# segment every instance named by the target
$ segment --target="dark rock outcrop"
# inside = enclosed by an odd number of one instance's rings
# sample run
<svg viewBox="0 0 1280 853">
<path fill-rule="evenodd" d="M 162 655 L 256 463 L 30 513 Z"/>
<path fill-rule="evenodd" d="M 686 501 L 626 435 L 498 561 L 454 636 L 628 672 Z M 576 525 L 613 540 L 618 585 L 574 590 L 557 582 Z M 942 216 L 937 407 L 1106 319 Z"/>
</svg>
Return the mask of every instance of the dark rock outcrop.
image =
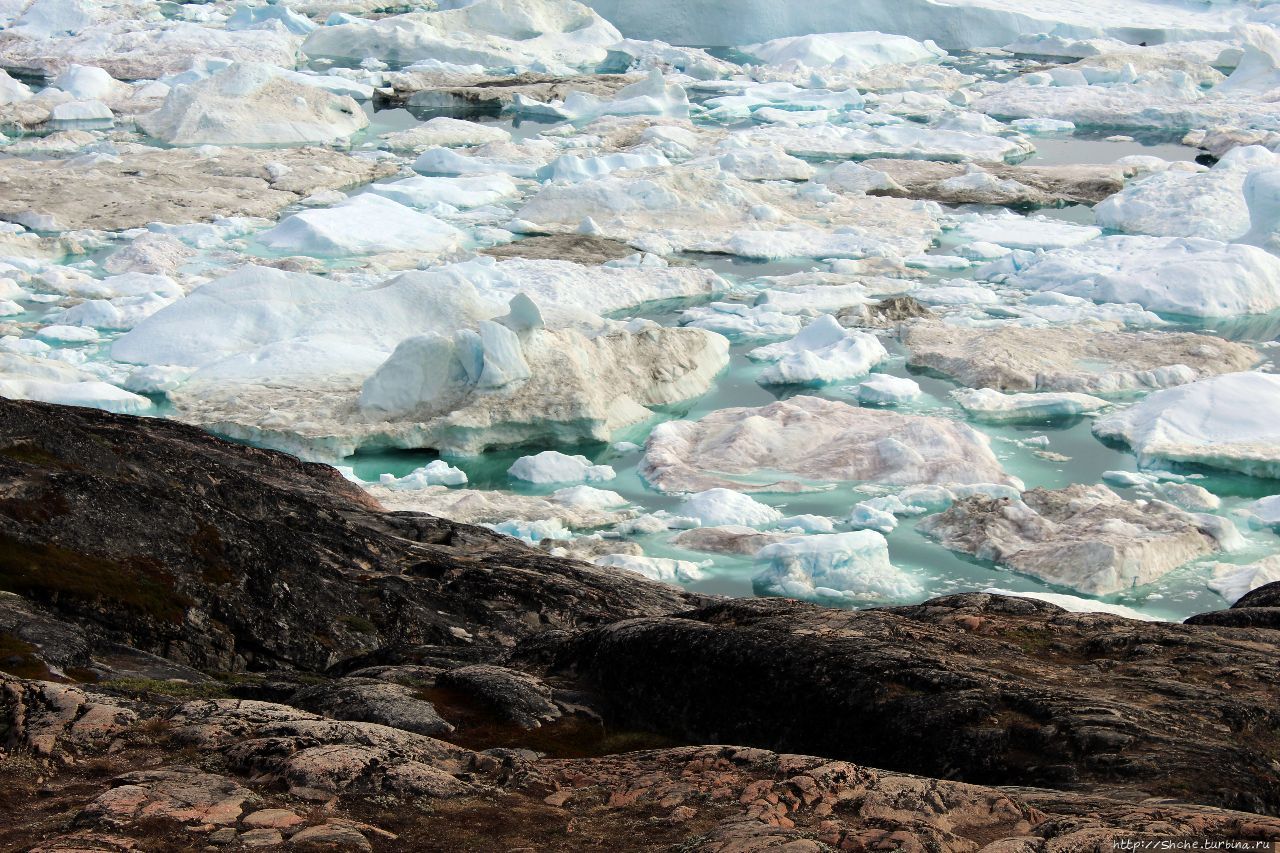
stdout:
<svg viewBox="0 0 1280 853">
<path fill-rule="evenodd" d="M 1280 630 L 1280 582 L 1272 582 L 1247 593 L 1235 602 L 1230 609 L 1195 615 L 1186 619 L 1184 623 L 1193 625 L 1241 628 L 1259 628 Z"/>
<path fill-rule="evenodd" d="M 697 598 L 624 572 L 551 557 L 491 531 L 414 513 L 388 513 L 332 468 L 219 440 L 197 429 L 169 421 L 112 415 L 98 411 L 0 399 L 0 589 L 13 592 L 85 630 L 97 644 L 118 643 L 208 670 L 287 667 L 318 671 L 348 663 L 405 663 L 416 646 L 458 651 L 454 661 L 483 660 L 542 628 L 589 626 L 631 615 L 658 614 L 688 608 Z M 61 628 L 46 635 L 62 649 L 70 649 L 71 635 Z M 68 650 L 56 655 L 57 666 L 76 657 Z M 27 647 L 48 644 L 28 636 Z"/>
<path fill-rule="evenodd" d="M 629 619 L 566 640 L 558 655 L 559 669 L 574 674 L 608 701 L 611 719 L 654 728 L 696 742 L 728 742 L 829 756 L 877 767 L 963 781 L 1125 792 L 1125 796 L 1167 796 L 1273 814 L 1280 811 L 1280 634 L 1242 635 L 1102 615 L 1070 613 L 1041 602 L 970 593 L 913 606 L 858 612 L 837 611 L 785 600 L 734 600 L 676 617 Z"/>
</svg>

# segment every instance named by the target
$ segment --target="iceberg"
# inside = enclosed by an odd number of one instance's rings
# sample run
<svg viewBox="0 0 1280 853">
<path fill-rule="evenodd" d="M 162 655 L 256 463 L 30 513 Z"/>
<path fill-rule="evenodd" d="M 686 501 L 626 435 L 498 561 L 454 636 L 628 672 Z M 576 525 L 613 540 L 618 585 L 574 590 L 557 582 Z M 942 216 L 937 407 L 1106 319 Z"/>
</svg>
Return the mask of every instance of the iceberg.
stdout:
<svg viewBox="0 0 1280 853">
<path fill-rule="evenodd" d="M 1135 450 L 1141 466 L 1150 467 L 1171 462 L 1193 463 L 1263 477 L 1280 478 L 1280 376 L 1256 372 L 1240 372 L 1217 376 L 1155 393 L 1130 407 L 1101 418 L 1093 424 L 1093 432 L 1100 438 L 1122 441 Z"/>
<path fill-rule="evenodd" d="M 1225 518 L 1197 516 L 1160 501 L 1125 501 L 1105 486 L 1076 484 L 1059 490 L 1035 489 L 1023 493 L 1020 499 L 999 498 L 977 495 L 959 499 L 947 510 L 923 520 L 917 528 L 950 548 L 1088 595 L 1107 595 L 1150 583 L 1190 561 L 1224 549 L 1236 531 Z"/>
<path fill-rule="evenodd" d="M 814 385 L 830 383 L 863 375 L 888 358 L 888 353 L 877 337 L 869 333 L 842 327 L 833 316 L 824 314 L 812 322 L 791 340 L 754 349 L 748 355 L 754 360 L 773 362 L 759 377 L 761 384 L 793 384 Z"/>
<path fill-rule="evenodd" d="M 171 145 L 324 143 L 348 137 L 367 126 L 368 119 L 355 100 L 345 95 L 335 95 L 315 86 L 302 84 L 281 75 L 279 69 L 261 63 L 241 62 L 230 65 L 202 80 L 173 87 L 158 110 L 138 117 L 138 124 L 149 135 Z"/>
<path fill-rule="evenodd" d="M 520 457 L 509 469 L 508 473 L 511 477 L 537 484 L 554 483 L 594 482 L 612 480 L 617 476 L 612 466 L 592 464 L 586 457 L 579 455 L 572 456 L 556 451 L 544 451 L 536 455 Z"/>
<path fill-rule="evenodd" d="M 1108 401 L 1085 394 L 1068 392 L 1025 393 L 1005 394 L 990 388 L 976 389 L 957 389 L 950 395 L 968 416 L 978 420 L 998 422 L 1033 422 L 1071 417 L 1098 411 L 1109 406 Z"/>
<path fill-rule="evenodd" d="M 1027 290 L 1056 292 L 1086 298 L 1096 302 L 1135 303 L 1160 314 L 1213 317 L 1268 313 L 1280 308 L 1280 259 L 1256 247 L 1202 238 L 1170 238 L 1139 236 L 1109 236 L 1037 256 L 1006 279 L 1007 283 Z"/>
<path fill-rule="evenodd" d="M 459 246 L 464 236 L 458 229 L 430 215 L 416 211 L 380 194 L 374 193 L 354 196 L 333 206 L 302 211 L 286 218 L 273 228 L 256 236 L 262 245 L 277 251 L 325 257 L 337 257 L 391 252 L 442 253 Z"/>
<path fill-rule="evenodd" d="M 757 595 L 783 596 L 815 601 L 838 600 L 863 603 L 908 601 L 923 595 L 923 589 L 915 578 L 890 564 L 887 541 L 880 533 L 868 529 L 854 532 L 796 537 L 766 546 L 756 553 L 755 560 L 765 567 L 752 579 Z"/>
<path fill-rule="evenodd" d="M 638 470 L 651 486 L 669 493 L 725 488 L 748 492 L 799 491 L 813 487 L 802 482 L 860 481 L 894 485 L 989 483 L 1017 483 L 1001 467 L 983 434 L 951 419 L 905 415 L 807 396 L 798 396 L 757 408 L 724 408 L 695 421 L 670 421 L 653 428 Z M 778 480 L 778 475 L 802 478 Z"/>
<path fill-rule="evenodd" d="M 746 495 L 729 489 L 715 488 L 698 493 L 685 500 L 675 511 L 678 515 L 697 519 L 703 526 L 724 526 L 761 527 L 778 521 L 783 517 L 781 512 Z"/>
</svg>

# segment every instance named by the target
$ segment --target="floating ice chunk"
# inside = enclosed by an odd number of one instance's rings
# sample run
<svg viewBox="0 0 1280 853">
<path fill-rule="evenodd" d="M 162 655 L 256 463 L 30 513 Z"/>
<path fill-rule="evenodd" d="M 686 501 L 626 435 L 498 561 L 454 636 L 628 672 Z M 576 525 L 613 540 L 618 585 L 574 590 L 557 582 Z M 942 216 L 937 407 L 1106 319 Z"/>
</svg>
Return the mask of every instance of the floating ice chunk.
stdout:
<svg viewBox="0 0 1280 853">
<path fill-rule="evenodd" d="M 1083 325 L 1039 327 L 1005 324 L 980 329 L 932 321 L 915 321 L 902 327 L 902 340 L 910 351 L 908 365 L 943 372 L 970 388 L 991 388 L 1007 391 L 1067 391 L 1081 393 L 1102 393 L 1170 387 L 1210 375 L 1248 368 L 1257 363 L 1258 354 L 1252 347 L 1206 335 L 1190 333 L 1125 331 L 1112 327 Z"/>
<path fill-rule="evenodd" d="M 93 66 L 77 65 L 72 64 L 52 81 L 54 86 L 80 100 L 109 100 L 123 92 L 128 92 L 128 87 L 112 78 L 104 69 Z"/>
<path fill-rule="evenodd" d="M 0 106 L 6 106 L 28 100 L 33 96 L 30 88 L 20 81 L 10 76 L 7 71 L 0 69 Z"/>
<path fill-rule="evenodd" d="M 526 161 L 508 161 L 490 157 L 472 156 L 465 156 L 449 148 L 435 147 L 424 150 L 413 163 L 413 170 L 428 175 L 480 175 L 505 174 L 520 178 L 534 178 L 545 163 L 534 164 Z"/>
<path fill-rule="evenodd" d="M 848 601 L 871 602 L 909 600 L 924 593 L 916 579 L 890 564 L 887 541 L 879 532 L 867 530 L 853 532 L 797 537 L 763 547 L 755 556 L 755 561 L 765 566 L 753 579 L 753 585 L 758 595 L 784 596 L 811 600 L 843 599 Z"/>
<path fill-rule="evenodd" d="M 1253 563 L 1241 565 L 1237 564 L 1219 563 L 1210 564 L 1213 571 L 1208 587 L 1223 597 L 1228 603 L 1232 604 L 1249 592 L 1266 584 L 1280 581 L 1280 555 L 1272 555 Z"/>
<path fill-rule="evenodd" d="M 987 421 L 1013 422 L 1038 421 L 1071 417 L 1100 410 L 1110 405 L 1107 401 L 1086 394 L 1066 392 L 1025 393 L 1005 394 L 990 388 L 977 389 L 957 389 L 950 394 L 970 418 Z"/>
<path fill-rule="evenodd" d="M 148 317 L 173 303 L 174 297 L 151 294 L 128 296 L 111 299 L 89 299 L 56 314 L 54 318 L 61 324 L 87 327 L 105 330 L 126 330 L 131 329 Z"/>
<path fill-rule="evenodd" d="M 782 8 L 763 0 L 692 0 L 660 5 L 639 5 L 621 0 L 593 0 L 592 6 L 633 38 L 656 38 L 679 43 L 718 45 L 741 45 L 799 33 L 839 32 L 851 28 L 903 34 L 919 39 L 931 39 L 948 49 L 1000 48 L 1025 36 L 1050 33 L 1062 42 L 1108 37 L 1132 44 L 1142 40 L 1152 44 L 1201 38 L 1226 38 L 1233 24 L 1243 20 L 1254 6 L 1234 3 L 1188 4 L 1133 0 L 1123 3 L 1064 3 L 1059 0 L 957 0 L 943 4 L 934 0 L 902 0 L 890 3 L 816 3 Z"/>
<path fill-rule="evenodd" d="M 834 523 L 829 517 L 810 514 L 803 514 L 778 519 L 774 527 L 779 530 L 812 533 L 829 533 L 834 532 Z"/>
<path fill-rule="evenodd" d="M 315 24 L 309 19 L 282 5 L 270 5 L 252 6 L 246 3 L 237 5 L 234 12 L 228 17 L 225 26 L 228 31 L 243 30 L 262 26 L 276 21 L 289 32 L 299 35 L 306 35 L 316 28 Z"/>
<path fill-rule="evenodd" d="M 848 192 L 862 193 L 904 191 L 902 187 L 891 177 L 883 171 L 854 162 L 845 162 L 837 165 L 822 181 L 827 186 Z"/>
<path fill-rule="evenodd" d="M 805 181 L 817 174 L 815 168 L 804 161 L 789 155 L 778 146 L 753 146 L 749 148 L 741 148 L 735 145 L 720 144 L 718 150 L 726 151 L 717 160 L 722 169 L 745 180 L 784 180 Z M 725 143 L 734 140 L 732 136 Z"/>
<path fill-rule="evenodd" d="M 173 87 L 158 110 L 139 117 L 138 124 L 147 133 L 164 142 L 177 145 L 322 143 L 348 137 L 368 124 L 368 119 L 355 100 L 347 96 L 335 95 L 313 85 L 305 85 L 281 75 L 279 69 L 260 63 L 234 63 L 202 80 Z"/>
<path fill-rule="evenodd" d="M 559 519 L 547 519 L 527 520 L 519 519 L 483 525 L 497 532 L 509 536 L 520 539 L 530 544 L 536 544 L 545 539 L 559 540 L 573 538 L 573 532 Z"/>
<path fill-rule="evenodd" d="M 1184 509 L 1195 512 L 1208 512 L 1218 510 L 1221 505 L 1221 499 L 1202 487 L 1191 483 L 1173 482 L 1166 482 L 1155 485 L 1155 492 L 1159 497 Z"/>
<path fill-rule="evenodd" d="M 945 546 L 1089 595 L 1103 595 L 1150 583 L 1191 560 L 1223 549 L 1239 534 L 1221 524 L 1226 519 L 1196 516 L 1160 501 L 1125 501 L 1105 486 L 1073 485 L 1060 490 L 1032 489 L 1017 499 L 972 496 L 958 499 L 947 511 L 923 520 L 917 529 L 936 538 Z"/>
<path fill-rule="evenodd" d="M 1047 253 L 1035 259 L 1009 279 L 1009 283 L 1030 290 L 1056 291 L 1101 302 L 1136 303 L 1147 309 L 1164 314 L 1208 317 L 1266 313 L 1280 308 L 1280 259 L 1256 247 L 1196 238 L 1165 238 L 1138 236 L 1110 236 L 1070 248 Z"/>
<path fill-rule="evenodd" d="M 1264 477 L 1280 477 L 1280 376 L 1254 372 L 1243 372 L 1217 376 L 1151 394 L 1132 406 L 1104 417 L 1094 423 L 1093 430 L 1099 437 L 1124 441 L 1136 452 L 1143 466 L 1159 461 L 1188 462 Z"/>
<path fill-rule="evenodd" d="M 1243 236 L 1250 229 L 1250 213 L 1245 201 L 1244 184 L 1249 173 L 1248 169 L 1224 167 L 1220 162 L 1218 167 L 1202 173 L 1173 170 L 1163 171 L 1130 183 L 1125 189 L 1094 206 L 1094 221 L 1104 228 L 1138 234 L 1172 237 L 1198 237 L 1230 241 Z"/>
<path fill-rule="evenodd" d="M 1011 125 L 1022 133 L 1034 135 L 1045 135 L 1065 133 L 1069 133 L 1075 130 L 1076 125 L 1070 121 L 1048 118 L 1024 118 L 1012 120 Z"/>
<path fill-rule="evenodd" d="M 1008 590 L 996 587 L 983 589 L 983 593 L 1033 599 L 1053 604 L 1069 612 L 1092 613 L 1102 613 L 1142 621 L 1158 621 L 1158 618 L 1126 606 L 1082 597 L 1059 593 Z"/>
<path fill-rule="evenodd" d="M 697 519 L 705 526 L 737 525 L 751 527 L 760 527 L 779 520 L 783 516 L 779 511 L 742 493 L 722 488 L 716 488 L 701 492 L 684 501 L 675 511 L 679 514 Z"/>
<path fill-rule="evenodd" d="M 99 339 L 99 334 L 95 329 L 82 326 L 54 324 L 43 327 L 36 332 L 36 337 L 41 340 L 56 343 L 85 343 L 94 342 Z"/>
<path fill-rule="evenodd" d="M 31 39 L 50 39 L 76 35 L 93 26 L 97 21 L 91 6 L 83 0 L 34 0 L 13 23 L 13 31 Z"/>
<path fill-rule="evenodd" d="M 601 556 L 594 561 L 596 565 L 622 569 L 640 574 L 651 580 L 668 583 L 691 583 L 702 579 L 706 576 L 701 565 L 690 561 L 619 554 Z"/>
<path fill-rule="evenodd" d="M 607 48 L 622 39 L 618 30 L 590 9 L 572 0 L 477 0 L 467 5 L 437 12 L 419 12 L 322 27 L 312 31 L 301 50 L 310 58 L 353 59 L 358 61 L 370 57 L 401 63 L 429 57 L 440 62 L 481 65 L 488 68 L 528 67 L 537 64 L 552 66 L 593 67 L 607 58 Z"/>
<path fill-rule="evenodd" d="M 1109 470 L 1102 473 L 1103 479 L 1121 486 L 1134 487 L 1149 485 L 1156 482 L 1156 478 L 1152 475 L 1140 472 L 1133 472 L 1118 470 Z"/>
<path fill-rule="evenodd" d="M 436 333 L 406 338 L 400 342 L 392 353 L 363 384 L 357 402 L 360 411 L 390 417 L 406 416 L 412 413 L 446 412 L 472 383 L 462 365 L 456 338 L 446 337 Z"/>
<path fill-rule="evenodd" d="M 99 100 L 77 100 L 61 103 L 55 106 L 50 115 L 50 123 L 56 127 L 65 127 L 86 124 L 90 124 L 96 127 L 101 124 L 110 125 L 114 119 L 114 115 L 110 109 Z"/>
<path fill-rule="evenodd" d="M 613 468 L 607 465 L 594 465 L 586 457 L 579 455 L 570 456 L 560 452 L 548 450 L 532 456 L 520 457 L 508 470 L 508 474 L 513 478 L 539 484 L 554 483 L 595 482 L 615 479 L 616 474 Z"/>
<path fill-rule="evenodd" d="M 981 285 L 966 283 L 962 280 L 955 280 L 934 286 L 913 288 L 909 294 L 921 302 L 932 305 L 964 306 L 969 305 L 994 305 L 1000 302 L 999 296 L 989 288 Z"/>
<path fill-rule="evenodd" d="M 648 483 L 663 491 L 696 491 L 719 487 L 747 491 L 798 491 L 806 487 L 797 481 L 761 481 L 766 470 L 824 482 L 838 480 L 875 482 L 892 485 L 1017 482 L 1002 471 L 986 437 L 964 424 L 949 419 L 902 415 L 809 396 L 799 396 L 758 408 L 719 409 L 697 421 L 671 421 L 659 425 L 651 432 L 639 470 Z"/>
<path fill-rule="evenodd" d="M 581 122 L 585 122 L 606 116 L 634 116 L 639 115 L 681 118 L 688 116 L 690 106 L 686 91 L 679 84 L 666 82 L 660 69 L 653 68 L 644 80 L 619 89 L 611 98 L 603 99 L 587 92 L 573 91 L 564 100 L 545 103 L 521 94 L 514 95 L 512 110 L 515 114 Z"/>
<path fill-rule="evenodd" d="M 888 358 L 888 353 L 877 337 L 868 333 L 842 327 L 832 315 L 823 315 L 807 326 L 791 340 L 758 348 L 749 354 L 752 359 L 774 362 L 758 377 L 762 384 L 823 384 L 853 378 L 868 373 L 870 369 Z"/>
<path fill-rule="evenodd" d="M 596 157 L 582 158 L 572 154 L 564 154 L 536 172 L 536 177 L 541 180 L 565 183 L 576 183 L 605 175 L 618 170 L 670 166 L 665 156 L 655 152 L 650 153 L 617 153 Z"/>
<path fill-rule="evenodd" d="M 954 130 L 936 129 L 913 124 L 876 127 L 855 127 L 830 125 L 802 128 L 769 126 L 741 132 L 753 142 L 777 144 L 794 157 L 837 159 L 907 158 L 950 162 L 1013 163 L 1027 158 L 1036 150 L 1029 140 Z"/>
<path fill-rule="evenodd" d="M 501 127 L 442 116 L 438 116 L 406 130 L 385 133 L 381 137 L 389 148 L 396 150 L 418 151 L 432 147 L 454 147 L 483 145 L 489 143 L 509 142 L 512 138 L 510 132 Z"/>
<path fill-rule="evenodd" d="M 517 194 L 518 190 L 516 183 L 506 174 L 490 174 L 468 177 L 432 177 L 416 176 L 387 183 L 376 183 L 369 186 L 369 191 L 402 204 L 417 208 L 428 208 L 434 205 L 446 205 L 461 209 L 468 209 L 493 204 Z"/>
<path fill-rule="evenodd" d="M 1259 24 L 1247 24 L 1238 28 L 1235 34 L 1244 40 L 1244 51 L 1238 63 L 1230 76 L 1215 87 L 1216 93 L 1249 93 L 1264 94 L 1280 86 L 1280 38 L 1272 27 Z"/>
<path fill-rule="evenodd" d="M 13 378 L 0 374 L 0 396 L 16 399 L 32 400 L 63 405 L 89 407 L 122 414 L 142 414 L 150 411 L 154 405 L 148 399 L 102 381 L 79 381 L 63 382 L 50 380 Z"/>
<path fill-rule="evenodd" d="M 856 529 L 868 529 L 877 531 L 886 535 L 898 526 L 898 521 L 893 513 L 879 507 L 872 502 L 860 502 L 855 504 L 846 520 L 850 526 Z"/>
<path fill-rule="evenodd" d="M 263 245 L 278 251 L 319 256 L 341 256 L 403 251 L 427 253 L 446 251 L 457 246 L 463 237 L 462 232 L 434 217 L 414 210 L 381 195 L 361 194 L 331 207 L 303 211 L 289 216 L 257 238 Z"/>
<path fill-rule="evenodd" d="M 605 510 L 626 506 L 630 501 L 616 492 L 582 485 L 560 489 L 552 493 L 550 500 L 556 503 L 577 508 Z"/>
<path fill-rule="evenodd" d="M 1079 245 L 1099 237 L 1103 233 L 1100 228 L 1053 220 L 1043 217 L 1027 217 L 1009 214 L 994 216 L 976 215 L 964 221 L 954 230 L 946 233 L 944 238 L 947 244 L 988 243 L 1011 249 L 1053 249 Z"/>
<path fill-rule="evenodd" d="M 766 63 L 776 65 L 792 63 L 813 68 L 831 66 L 840 70 L 859 72 L 882 65 L 936 61 L 946 53 L 932 43 L 922 43 L 909 37 L 878 32 L 838 32 L 779 38 L 762 43 L 743 46 L 742 51 Z"/>
<path fill-rule="evenodd" d="M 736 337 L 751 338 L 766 338 L 797 334 L 802 330 L 804 321 L 801 317 L 773 309 L 768 303 L 752 306 L 736 303 L 712 302 L 707 305 L 686 309 L 681 316 L 682 324 Z"/>
<path fill-rule="evenodd" d="M 1243 508 L 1243 512 L 1251 524 L 1261 527 L 1280 527 L 1280 495 L 1274 495 L 1259 499 Z"/>
<path fill-rule="evenodd" d="M 465 485 L 468 481 L 467 475 L 462 470 L 452 466 L 443 460 L 435 460 L 399 478 L 389 474 L 382 474 L 379 480 L 380 484 L 393 490 L 416 490 L 438 485 L 453 486 Z"/>
<path fill-rule="evenodd" d="M 894 376 L 887 374 L 874 374 L 856 385 L 856 397 L 860 403 L 872 405 L 899 405 L 913 400 L 921 396 L 922 391 L 918 383 L 908 378 Z"/>
<path fill-rule="evenodd" d="M 521 342 L 516 333 L 504 325 L 491 321 L 481 321 L 477 327 L 483 351 L 483 366 L 476 385 L 481 388 L 499 388 L 531 377 L 531 370 L 525 358 Z"/>
</svg>

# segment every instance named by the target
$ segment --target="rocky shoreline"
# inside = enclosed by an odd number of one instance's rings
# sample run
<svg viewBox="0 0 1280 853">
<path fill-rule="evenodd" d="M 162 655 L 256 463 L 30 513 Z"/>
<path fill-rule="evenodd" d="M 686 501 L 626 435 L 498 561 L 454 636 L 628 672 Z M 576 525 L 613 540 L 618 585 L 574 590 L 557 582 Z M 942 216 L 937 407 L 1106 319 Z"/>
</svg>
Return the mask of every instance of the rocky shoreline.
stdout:
<svg viewBox="0 0 1280 853">
<path fill-rule="evenodd" d="M 49 851 L 233 849 L 438 850 L 947 850 L 1001 853 L 1108 849 L 1115 838 L 1185 836 L 1280 840 L 1280 633 L 1273 631 L 1280 586 L 1260 587 L 1228 610 L 1173 624 L 1067 612 L 1049 603 L 984 594 L 955 595 L 912 606 L 847 612 L 781 599 L 721 600 L 680 591 L 630 572 L 554 557 L 487 530 L 416 513 L 390 512 L 328 467 L 223 441 L 180 423 L 0 399 L 0 760 L 11 780 L 0 795 L 0 848 Z"/>
</svg>

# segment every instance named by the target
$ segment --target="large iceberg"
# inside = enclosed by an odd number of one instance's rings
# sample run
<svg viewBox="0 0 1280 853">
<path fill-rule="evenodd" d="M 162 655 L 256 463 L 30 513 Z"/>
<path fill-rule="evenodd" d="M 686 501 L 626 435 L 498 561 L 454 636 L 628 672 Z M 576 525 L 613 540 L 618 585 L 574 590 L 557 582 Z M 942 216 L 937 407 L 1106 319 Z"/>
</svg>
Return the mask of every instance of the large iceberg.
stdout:
<svg viewBox="0 0 1280 853">
<path fill-rule="evenodd" d="M 664 491 L 695 491 L 719 487 L 745 491 L 796 491 L 811 487 L 793 478 L 819 483 L 835 481 L 867 481 L 892 485 L 994 483 L 1016 483 L 1002 469 L 985 436 L 962 423 L 942 418 L 902 415 L 809 396 L 799 396 L 758 408 L 721 409 L 695 421 L 670 421 L 655 428 L 647 441 L 639 472 L 654 487 Z"/>
<path fill-rule="evenodd" d="M 278 69 L 263 63 L 235 63 L 202 80 L 173 87 L 159 109 L 138 118 L 139 126 L 150 135 L 166 143 L 178 145 L 225 144 L 287 144 L 328 142 L 348 137 L 368 125 L 368 119 L 355 100 L 348 96 L 333 94 L 319 87 L 301 84 L 281 74 Z"/>
<path fill-rule="evenodd" d="M 376 20 L 344 23 L 314 29 L 303 44 L 303 53 L 312 58 L 362 60 L 370 57 L 405 65 L 424 59 L 494 68 L 528 67 L 536 64 L 583 67 L 594 66 L 605 59 L 608 47 L 622 39 L 618 30 L 590 9 L 573 0 L 477 0 L 462 6 L 435 12 L 415 12 Z"/>
<path fill-rule="evenodd" d="M 743 52 L 768 64 L 777 65 L 792 63 L 813 68 L 830 66 L 841 70 L 860 71 L 882 65 L 933 61 L 946 54 L 934 45 L 922 43 L 909 37 L 890 35 L 879 32 L 838 32 L 779 38 L 742 47 Z"/>
<path fill-rule="evenodd" d="M 1125 501 L 1105 486 L 1077 485 L 1058 490 L 1034 489 L 1013 500 L 974 496 L 958 500 L 946 511 L 923 520 L 918 529 L 938 539 L 945 546 L 1089 595 L 1106 595 L 1155 581 L 1186 562 L 1224 549 L 1235 529 L 1224 519 L 1210 520 L 1159 501 Z"/>
<path fill-rule="evenodd" d="M 1280 478 L 1280 376 L 1257 372 L 1224 374 L 1153 394 L 1136 404 L 1096 421 L 1093 430 L 1098 437 L 1126 442 L 1138 455 L 1140 464 L 1153 465 L 1171 462 L 1193 463 L 1265 477 Z"/>
<path fill-rule="evenodd" d="M 1212 317 L 1267 313 L 1280 308 L 1280 259 L 1254 246 L 1227 243 L 1203 238 L 1169 238 L 1142 236 L 1108 236 L 1032 258 L 1006 282 L 1029 290 L 1050 291 L 1087 298 L 1097 302 L 1134 303 L 1161 314 Z"/>
<path fill-rule="evenodd" d="M 697 270 L 586 269 L 565 261 L 475 261 L 427 271 L 414 271 L 369 288 L 312 276 L 251 266 L 195 290 L 190 296 L 149 317 L 111 346 L 114 359 L 142 365 L 171 365 L 194 369 L 182 385 L 169 393 L 177 417 L 319 459 L 349 454 L 361 446 L 427 447 L 472 454 L 486 447 L 521 444 L 540 436 L 566 441 L 609 440 L 613 429 L 651 417 L 649 406 L 670 404 L 702 393 L 727 360 L 728 341 L 703 330 L 609 323 L 583 308 L 624 305 L 640 288 L 714 286 L 715 277 Z"/>
<path fill-rule="evenodd" d="M 1215 3 L 1198 4 L 1132 0 L 1123 3 L 1067 2 L 1056 0 L 866 0 L 853 4 L 846 0 L 819 0 L 781 5 L 771 0 L 690 0 L 660 5 L 640 5 L 622 0 L 589 0 L 591 6 L 630 37 L 700 45 L 740 45 L 783 37 L 854 30 L 902 34 L 917 39 L 932 39 L 945 48 L 1001 47 L 1026 34 L 1050 33 L 1075 39 L 1109 37 L 1132 43 L 1227 37 L 1233 24 L 1244 20 L 1247 7 Z"/>
<path fill-rule="evenodd" d="M 1008 323 L 991 327 L 969 327 L 919 319 L 904 326 L 901 338 L 909 351 L 909 365 L 938 371 L 971 388 L 989 388 L 1001 391 L 1058 391 L 1084 393 L 1111 393 L 1169 387 L 1216 374 L 1246 369 L 1258 362 L 1258 353 L 1248 345 L 1196 333 L 1127 331 L 1108 324 L 1031 327 Z"/>
</svg>

